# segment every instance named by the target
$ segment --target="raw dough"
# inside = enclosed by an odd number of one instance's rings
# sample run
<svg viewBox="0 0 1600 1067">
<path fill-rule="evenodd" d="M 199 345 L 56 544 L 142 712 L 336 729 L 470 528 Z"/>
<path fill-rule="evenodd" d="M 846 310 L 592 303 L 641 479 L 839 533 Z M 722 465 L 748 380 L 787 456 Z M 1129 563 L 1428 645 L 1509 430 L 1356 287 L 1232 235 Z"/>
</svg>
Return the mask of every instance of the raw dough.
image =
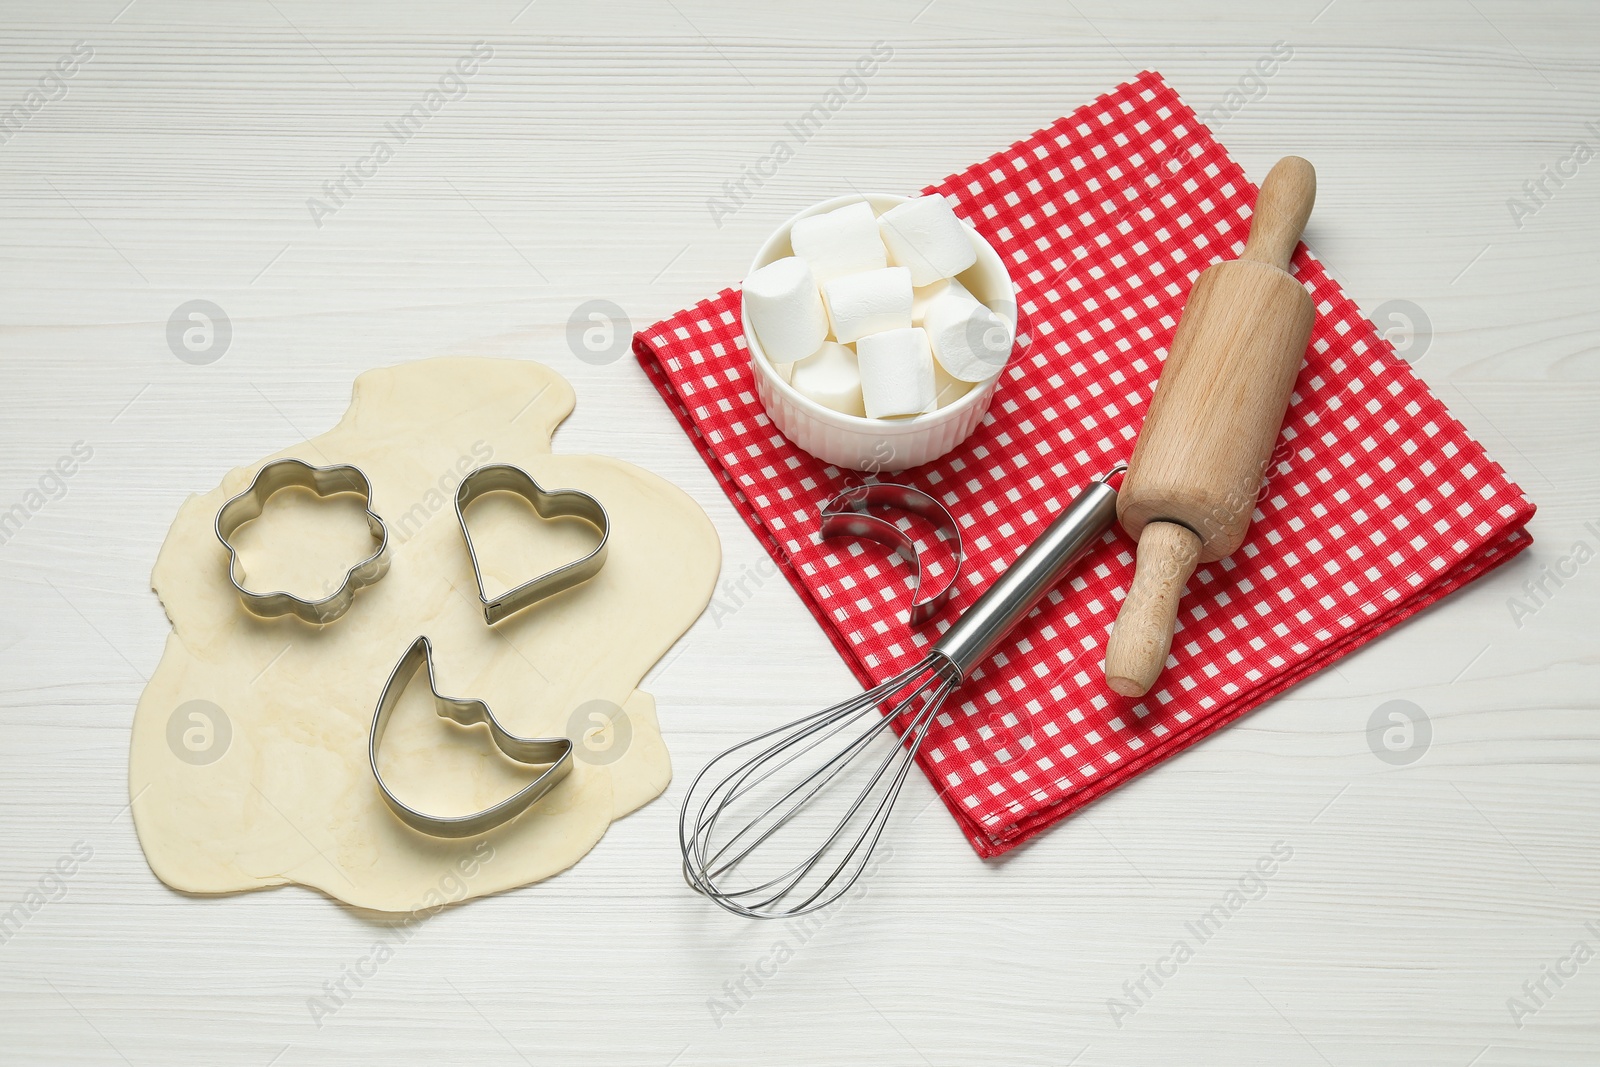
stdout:
<svg viewBox="0 0 1600 1067">
<path fill-rule="evenodd" d="M 413 912 L 537 881 L 573 865 L 622 816 L 661 794 L 672 773 L 651 697 L 634 686 L 708 604 L 721 561 L 714 528 L 689 496 L 649 472 L 607 457 L 550 455 L 550 436 L 575 405 L 571 385 L 544 365 L 522 361 L 450 357 L 372 371 L 356 379 L 351 406 L 334 430 L 278 454 L 316 464 L 355 463 L 374 485 L 373 509 L 389 524 L 392 563 L 386 578 L 358 593 L 347 616 L 320 630 L 290 617 L 264 621 L 246 613 L 225 577 L 225 554 L 211 527 L 220 504 L 244 488 L 259 465 L 230 472 L 219 487 L 182 505 L 157 560 L 152 581 L 173 626 L 161 662 L 141 697 L 133 725 L 129 777 L 134 819 L 147 860 L 164 883 L 188 893 L 225 893 L 296 882 L 368 910 Z M 579 756 L 569 777 L 529 813 L 479 839 L 441 841 L 405 828 L 385 807 L 367 765 L 366 734 L 380 689 L 398 658 L 419 633 L 431 637 L 441 692 L 486 700 L 507 728 L 527 736 L 573 736 Z M 487 462 L 517 463 L 546 488 L 579 487 L 604 503 L 612 522 L 609 558 L 597 578 L 490 628 L 484 624 L 453 505 L 455 486 L 466 471 Z M 467 730 L 434 716 L 423 675 L 405 692 L 379 754 L 387 779 L 413 805 L 448 815 L 480 809 L 537 773 L 500 756 L 481 725 Z M 285 490 L 235 539 L 250 587 L 314 592 L 362 556 L 367 534 L 356 502 Z M 520 499 L 499 494 L 474 503 L 468 515 L 492 593 L 587 551 L 593 529 L 573 520 L 542 523 Z"/>
</svg>

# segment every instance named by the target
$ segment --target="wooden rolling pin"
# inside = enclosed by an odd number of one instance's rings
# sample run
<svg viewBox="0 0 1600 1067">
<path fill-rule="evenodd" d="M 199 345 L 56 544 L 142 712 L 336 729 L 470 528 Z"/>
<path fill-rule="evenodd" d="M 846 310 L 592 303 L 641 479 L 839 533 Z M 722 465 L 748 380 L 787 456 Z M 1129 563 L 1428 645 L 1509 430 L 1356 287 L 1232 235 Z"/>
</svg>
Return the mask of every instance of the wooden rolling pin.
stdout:
<svg viewBox="0 0 1600 1067">
<path fill-rule="evenodd" d="M 1315 199 L 1315 171 L 1305 159 L 1289 155 L 1275 165 L 1261 186 L 1247 243 L 1240 259 L 1209 266 L 1194 283 L 1120 491 L 1117 510 L 1122 528 L 1138 541 L 1136 573 L 1109 639 L 1106 656 L 1106 680 L 1117 693 L 1131 697 L 1143 696 L 1157 680 L 1169 653 L 1180 595 L 1197 564 L 1226 558 L 1242 544 L 1308 342 L 1315 311 L 1310 293 L 1286 271 Z"/>
</svg>

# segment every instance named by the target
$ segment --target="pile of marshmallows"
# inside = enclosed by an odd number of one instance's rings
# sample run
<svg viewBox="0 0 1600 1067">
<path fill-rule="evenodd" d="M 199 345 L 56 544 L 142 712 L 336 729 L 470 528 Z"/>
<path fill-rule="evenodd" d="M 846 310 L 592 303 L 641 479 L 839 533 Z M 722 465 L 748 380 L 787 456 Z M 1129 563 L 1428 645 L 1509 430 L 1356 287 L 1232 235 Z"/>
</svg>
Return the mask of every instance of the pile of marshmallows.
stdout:
<svg viewBox="0 0 1600 1067">
<path fill-rule="evenodd" d="M 975 298 L 954 276 L 973 265 L 978 255 L 971 236 L 943 196 L 937 194 L 908 200 L 877 216 L 865 201 L 797 220 L 790 229 L 793 254 L 755 270 L 743 284 L 747 314 L 767 358 L 798 392 L 818 403 L 846 415 L 885 418 L 921 415 L 955 402 L 976 384 L 996 376 L 1011 352 L 1011 324 Z"/>
</svg>

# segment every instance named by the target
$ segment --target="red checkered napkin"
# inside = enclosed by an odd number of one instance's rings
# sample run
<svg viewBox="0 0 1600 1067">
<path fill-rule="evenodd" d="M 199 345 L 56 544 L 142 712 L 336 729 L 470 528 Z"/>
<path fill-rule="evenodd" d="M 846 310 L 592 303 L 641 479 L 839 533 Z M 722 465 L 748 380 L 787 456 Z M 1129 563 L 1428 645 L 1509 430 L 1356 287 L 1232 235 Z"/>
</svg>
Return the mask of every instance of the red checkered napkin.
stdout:
<svg viewBox="0 0 1600 1067">
<path fill-rule="evenodd" d="M 954 602 L 931 627 L 907 627 L 911 570 L 875 546 L 817 538 L 817 505 L 862 476 L 824 464 L 793 446 L 774 428 L 755 396 L 735 291 L 729 289 L 636 335 L 635 353 L 729 495 L 865 686 L 911 665 L 1092 477 L 1130 454 L 1190 286 L 1200 269 L 1243 250 L 1256 189 L 1193 113 L 1155 73 L 1148 73 L 928 191 L 944 193 L 999 251 L 1013 274 L 1032 344 L 1007 366 L 989 415 L 973 437 L 942 459 L 893 477 L 937 495 L 962 524 L 968 555 Z M 980 856 L 999 855 L 1072 811 L 1174 754 L 1528 546 L 1532 505 L 1413 373 L 1302 245 L 1293 268 L 1317 301 L 1315 332 L 1247 542 L 1232 558 L 1197 569 L 1183 601 L 1171 666 L 1144 700 L 1122 699 L 1106 687 L 1101 668 L 1106 637 L 1132 577 L 1133 543 L 1116 530 L 1022 623 L 944 709 L 918 759 Z"/>
</svg>

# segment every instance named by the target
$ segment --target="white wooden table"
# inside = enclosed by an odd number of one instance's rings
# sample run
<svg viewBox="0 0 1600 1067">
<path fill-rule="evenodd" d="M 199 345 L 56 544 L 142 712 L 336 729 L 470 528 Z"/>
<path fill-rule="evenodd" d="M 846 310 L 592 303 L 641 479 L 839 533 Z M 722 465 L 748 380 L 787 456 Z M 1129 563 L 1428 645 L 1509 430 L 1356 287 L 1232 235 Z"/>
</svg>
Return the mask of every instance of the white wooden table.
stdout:
<svg viewBox="0 0 1600 1067">
<path fill-rule="evenodd" d="M 4 13 L 0 116 L 83 41 L 76 70 L 0 142 L 0 358 L 4 371 L 0 510 L 25 505 L 0 548 L 0 912 L 42 886 L 53 898 L 0 945 L 0 1062 L 23 1064 L 845 1064 L 1592 1064 L 1600 1061 L 1600 966 L 1574 943 L 1600 953 L 1600 561 L 1579 564 L 1530 616 L 1514 618 L 1510 600 L 1580 543 L 1600 550 L 1600 308 L 1600 161 L 1564 164 L 1576 142 L 1600 148 L 1600 12 L 1590 0 L 1318 0 L 816 3 L 785 12 L 700 0 L 589 4 L 143 0 L 10 1 Z M 576 384 L 580 403 L 555 447 L 609 453 L 651 468 L 692 492 L 719 527 L 729 576 L 762 554 L 630 356 L 594 365 L 566 342 L 568 319 L 585 300 L 610 299 L 639 327 L 733 281 L 773 224 L 842 185 L 909 191 L 1011 142 L 1146 67 L 1160 70 L 1198 110 L 1212 109 L 1281 40 L 1294 55 L 1215 130 L 1254 177 L 1287 150 L 1316 162 L 1322 191 L 1308 238 L 1366 310 L 1427 319 L 1410 352 L 1421 374 L 1540 505 L 1531 552 L 999 862 L 979 862 L 918 778 L 871 890 L 812 935 L 726 917 L 683 889 L 674 862 L 676 805 L 688 773 L 735 739 L 840 697 L 854 683 L 790 589 L 771 579 L 719 626 L 704 618 L 649 680 L 680 775 L 664 798 L 616 826 L 581 865 L 548 883 L 440 913 L 319 1027 L 306 1006 L 380 935 L 380 925 L 299 887 L 207 900 L 172 893 L 148 872 L 127 816 L 126 747 L 132 708 L 168 632 L 147 575 L 177 504 L 231 468 L 331 425 L 361 369 L 451 352 L 546 360 Z M 852 102 L 727 218 L 706 207 L 877 40 L 895 55 Z M 1266 889 L 1158 985 L 1143 975 L 1277 841 L 1293 851 Z M 465 87 L 357 187 L 343 173 L 478 40 L 493 49 Z M 190 300 L 213 301 L 232 325 L 227 351 L 204 366 L 176 358 L 167 319 Z M 1405 765 L 1375 755 L 1368 719 L 1391 699 L 1423 709 L 1432 739 Z M 1530 212 L 1507 206 L 1549 166 L 1568 173 Z M 93 853 L 59 888 L 45 872 L 76 848 Z M 93 454 L 58 482 L 48 472 L 77 445 Z"/>
</svg>

